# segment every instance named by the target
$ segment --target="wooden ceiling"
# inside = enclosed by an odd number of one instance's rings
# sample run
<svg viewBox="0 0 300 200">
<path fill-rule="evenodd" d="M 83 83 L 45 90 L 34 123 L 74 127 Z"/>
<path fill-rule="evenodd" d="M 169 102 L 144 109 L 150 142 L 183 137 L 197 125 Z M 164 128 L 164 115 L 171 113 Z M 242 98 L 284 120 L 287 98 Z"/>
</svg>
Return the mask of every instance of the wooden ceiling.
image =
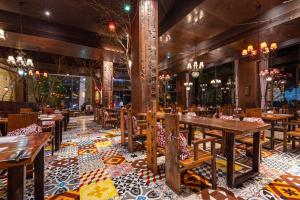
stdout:
<svg viewBox="0 0 300 200">
<path fill-rule="evenodd" d="M 159 57 L 161 70 L 168 68 L 175 72 L 185 71 L 187 63 L 193 60 L 195 56 L 194 46 L 196 40 L 196 59 L 205 62 L 206 66 L 210 66 L 240 57 L 241 50 L 251 43 L 253 44 L 257 41 L 258 29 L 260 33 L 260 39 L 269 42 L 274 41 L 280 43 L 300 37 L 299 27 L 300 25 L 300 1 L 290 1 L 286 2 L 281 0 L 260 0 L 260 23 L 258 23 L 257 12 L 257 1 L 243 0 L 226 0 L 226 1 L 212 0 L 203 2 L 174 26 L 161 36 L 162 40 L 159 44 Z M 171 39 L 167 42 L 163 40 L 167 35 Z"/>
</svg>

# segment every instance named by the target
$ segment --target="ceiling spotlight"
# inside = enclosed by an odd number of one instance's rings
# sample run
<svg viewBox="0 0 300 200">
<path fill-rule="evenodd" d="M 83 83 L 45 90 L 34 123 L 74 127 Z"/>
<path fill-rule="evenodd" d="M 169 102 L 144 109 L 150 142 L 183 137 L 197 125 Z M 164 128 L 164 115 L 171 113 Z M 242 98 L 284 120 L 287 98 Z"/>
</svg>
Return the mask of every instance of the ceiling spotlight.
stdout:
<svg viewBox="0 0 300 200">
<path fill-rule="evenodd" d="M 50 11 L 47 10 L 43 13 L 47 16 L 50 16 L 51 15 Z"/>
</svg>

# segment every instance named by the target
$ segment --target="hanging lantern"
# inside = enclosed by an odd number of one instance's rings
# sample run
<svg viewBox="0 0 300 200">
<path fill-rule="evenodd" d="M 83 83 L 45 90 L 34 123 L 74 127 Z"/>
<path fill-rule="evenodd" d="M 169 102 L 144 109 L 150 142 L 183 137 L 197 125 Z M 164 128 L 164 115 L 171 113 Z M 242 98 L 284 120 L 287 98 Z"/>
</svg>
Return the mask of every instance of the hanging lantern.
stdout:
<svg viewBox="0 0 300 200">
<path fill-rule="evenodd" d="M 40 77 L 38 76 L 40 76 L 40 72 L 37 70 L 36 72 L 36 76 Z"/>
<path fill-rule="evenodd" d="M 48 76 L 49 75 L 45 72 L 44 71 L 43 75 L 46 79 Z"/>
<path fill-rule="evenodd" d="M 112 20 L 110 22 L 109 20 L 108 27 L 109 31 L 111 32 L 115 32 L 116 26 L 115 22 Z"/>
</svg>

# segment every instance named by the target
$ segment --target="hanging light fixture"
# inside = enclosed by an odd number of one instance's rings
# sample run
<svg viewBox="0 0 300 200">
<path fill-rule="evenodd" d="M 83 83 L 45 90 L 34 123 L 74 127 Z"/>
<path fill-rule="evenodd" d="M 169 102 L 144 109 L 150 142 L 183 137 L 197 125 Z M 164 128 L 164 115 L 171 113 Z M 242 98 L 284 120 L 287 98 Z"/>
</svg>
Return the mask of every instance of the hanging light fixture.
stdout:
<svg viewBox="0 0 300 200">
<path fill-rule="evenodd" d="M 207 86 L 207 84 L 203 83 L 204 84 L 200 84 L 200 87 L 203 92 L 206 90 Z"/>
<path fill-rule="evenodd" d="M 5 40 L 6 39 L 5 35 L 5 31 L 4 30 L 0 28 L 0 40 Z"/>
<path fill-rule="evenodd" d="M 264 78 L 267 82 L 271 82 L 275 79 L 281 76 L 279 69 L 275 68 L 273 69 L 268 69 L 260 71 L 260 77 Z"/>
<path fill-rule="evenodd" d="M 215 67 L 215 73 L 214 77 L 215 75 L 214 79 L 211 80 L 210 83 L 213 87 L 217 88 L 218 87 L 222 84 L 222 81 L 221 80 L 216 78 L 217 74 L 216 76 L 216 68 L 218 67 Z"/>
<path fill-rule="evenodd" d="M 7 63 L 12 66 L 16 68 L 17 71 L 20 76 L 26 76 L 29 72 L 31 70 L 35 67 L 31 58 L 26 58 L 26 54 L 22 50 L 17 51 L 17 54 L 15 58 L 13 55 L 9 55 L 7 59 Z M 22 34 L 22 16 L 21 12 L 20 13 L 20 33 Z M 20 2 L 20 11 L 21 11 L 21 9 L 24 2 Z M 0 38 L 1 36 L 1 30 L 0 32 Z"/>
<path fill-rule="evenodd" d="M 185 82 L 184 85 L 185 86 L 187 91 L 188 91 L 192 88 L 190 87 L 194 85 L 193 84 L 192 82 Z"/>
<path fill-rule="evenodd" d="M 108 22 L 108 28 L 110 32 L 115 32 L 116 26 L 115 22 L 112 20 Z"/>
<path fill-rule="evenodd" d="M 165 86 L 166 82 L 167 84 L 169 80 L 170 82 L 171 76 L 168 74 L 165 75 L 163 74 L 159 76 L 159 79 Z"/>
<path fill-rule="evenodd" d="M 204 64 L 203 62 L 199 62 L 199 65 L 198 62 L 196 60 L 196 41 L 195 39 L 194 52 L 194 60 L 193 64 L 189 63 L 188 62 L 187 69 L 191 74 L 193 78 L 198 78 L 200 74 L 203 70 L 204 68 Z"/>
<path fill-rule="evenodd" d="M 262 55 L 265 56 L 271 55 L 276 51 L 277 47 L 277 43 L 274 42 L 269 45 L 265 41 L 261 42 L 260 41 L 259 35 L 259 31 L 258 29 L 257 47 L 255 50 L 252 44 L 248 45 L 247 49 L 243 49 L 241 53 L 242 53 L 242 56 L 249 57 L 255 56 L 259 55 L 258 56 Z M 258 5 L 257 8 L 258 28 L 259 30 L 260 16 L 260 11 L 261 5 Z"/>
</svg>

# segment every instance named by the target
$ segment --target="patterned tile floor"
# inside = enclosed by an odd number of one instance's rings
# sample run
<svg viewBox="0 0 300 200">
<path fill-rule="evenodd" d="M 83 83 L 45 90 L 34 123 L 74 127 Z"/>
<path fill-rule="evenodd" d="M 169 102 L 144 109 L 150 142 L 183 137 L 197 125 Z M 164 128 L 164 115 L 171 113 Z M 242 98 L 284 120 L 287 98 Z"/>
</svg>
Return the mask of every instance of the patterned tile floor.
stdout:
<svg viewBox="0 0 300 200">
<path fill-rule="evenodd" d="M 150 170 L 146 170 L 145 149 L 140 146 L 140 150 L 133 153 L 129 153 L 126 148 L 120 145 L 120 136 L 118 130 L 104 130 L 98 125 L 93 122 L 91 117 L 80 117 L 71 119 L 67 132 L 64 132 L 62 145 L 60 150 L 51 156 L 50 149 L 46 152 L 45 185 L 45 195 L 47 200 L 72 200 L 76 199 L 87 200 L 134 199 L 140 200 L 171 199 L 188 199 L 223 200 L 227 199 L 231 200 L 238 199 L 257 200 L 300 199 L 300 150 L 290 150 L 286 153 L 282 153 L 281 145 L 272 151 L 263 150 L 263 162 L 262 162 L 259 176 L 245 182 L 241 185 L 234 189 L 229 189 L 226 185 L 226 174 L 224 171 L 224 161 L 218 158 L 218 190 L 213 190 L 209 188 L 210 166 L 206 164 L 199 168 L 188 171 L 184 174 L 182 184 L 182 194 L 179 196 L 170 190 L 165 183 L 164 162 L 164 158 L 160 157 L 158 161 L 159 165 L 159 172 L 155 177 Z M 6 199 L 7 179 L 5 173 L 0 176 L 0 199 Z M 27 184 L 26 199 L 33 199 L 33 190 L 32 179 L 27 179 Z M 241 152 L 238 160 L 246 160 Z M 237 170 L 243 170 L 243 166 L 237 165 Z"/>
</svg>

